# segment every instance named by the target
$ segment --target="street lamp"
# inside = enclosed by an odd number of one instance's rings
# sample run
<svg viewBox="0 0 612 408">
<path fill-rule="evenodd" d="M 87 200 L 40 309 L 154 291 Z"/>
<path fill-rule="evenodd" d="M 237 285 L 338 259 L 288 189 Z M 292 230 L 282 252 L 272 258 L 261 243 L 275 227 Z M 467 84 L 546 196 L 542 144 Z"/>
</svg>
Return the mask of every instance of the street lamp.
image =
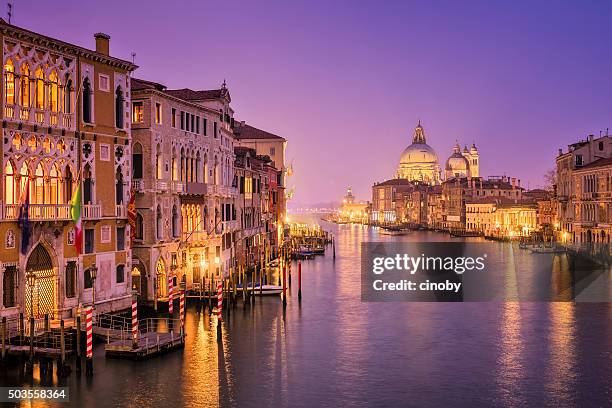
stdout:
<svg viewBox="0 0 612 408">
<path fill-rule="evenodd" d="M 33 317 L 33 295 L 34 287 L 36 283 L 37 276 L 36 275 L 32 269 L 29 269 L 26 275 L 27 282 L 30 289 L 30 317 Z"/>
<path fill-rule="evenodd" d="M 92 309 L 95 310 L 95 282 L 97 277 L 97 273 L 98 269 L 95 263 L 89 268 L 90 272 L 90 278 L 92 282 Z"/>
</svg>

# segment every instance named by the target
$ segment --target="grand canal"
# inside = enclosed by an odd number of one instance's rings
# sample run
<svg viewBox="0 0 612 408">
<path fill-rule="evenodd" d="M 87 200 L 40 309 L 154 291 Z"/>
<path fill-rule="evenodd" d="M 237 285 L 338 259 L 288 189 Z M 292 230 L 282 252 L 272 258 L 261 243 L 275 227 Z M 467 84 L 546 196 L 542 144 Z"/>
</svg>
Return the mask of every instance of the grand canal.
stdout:
<svg viewBox="0 0 612 408">
<path fill-rule="evenodd" d="M 215 331 L 216 321 L 194 303 L 189 305 L 186 320 L 186 349 L 143 362 L 104 359 L 103 345 L 95 347 L 95 375 L 91 379 L 72 373 L 63 384 L 70 387 L 71 405 L 83 407 L 270 406 L 312 407 L 317 406 L 402 406 L 429 407 L 458 406 L 472 407 L 489 406 L 612 406 L 612 306 L 608 303 L 539 302 L 421 303 L 362 303 L 360 296 L 360 245 L 363 240 L 398 239 L 378 236 L 375 230 L 362 226 L 325 224 L 336 236 L 336 260 L 331 257 L 331 247 L 326 256 L 303 262 L 303 300 L 298 304 L 295 267 L 289 301 L 285 312 L 279 298 L 257 299 L 255 307 L 244 309 L 240 302 L 224 323 L 222 342 L 218 344 Z M 416 232 L 400 239 L 411 241 L 437 241 L 450 239 L 446 235 L 424 232 Z M 23 383 L 15 369 L 2 372 L 1 383 L 15 385 Z"/>
</svg>

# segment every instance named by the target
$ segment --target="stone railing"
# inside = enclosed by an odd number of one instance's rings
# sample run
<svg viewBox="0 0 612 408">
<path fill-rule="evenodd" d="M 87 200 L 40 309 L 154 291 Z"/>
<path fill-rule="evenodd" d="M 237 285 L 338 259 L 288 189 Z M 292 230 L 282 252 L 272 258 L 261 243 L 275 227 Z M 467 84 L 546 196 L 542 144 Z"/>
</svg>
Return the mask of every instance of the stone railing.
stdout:
<svg viewBox="0 0 612 408">
<path fill-rule="evenodd" d="M 137 192 L 143 192 L 145 188 L 145 185 L 144 180 L 140 179 L 133 179 L 131 183 L 132 189 Z"/>
<path fill-rule="evenodd" d="M 29 211 L 28 215 L 30 220 L 36 220 L 40 221 L 45 220 L 66 220 L 70 219 L 70 204 L 29 204 Z M 19 216 L 19 210 L 20 204 L 8 204 L 3 205 L 2 212 L 3 218 L 7 220 L 16 220 Z"/>
<path fill-rule="evenodd" d="M 115 214 L 117 218 L 127 218 L 127 209 L 126 205 L 122 204 L 118 204 L 120 205 L 115 205 Z"/>
<path fill-rule="evenodd" d="M 97 204 L 87 204 L 82 206 L 82 212 L 81 214 L 83 219 L 89 220 L 93 220 L 100 219 L 102 215 L 101 209 L 101 205 Z"/>
<path fill-rule="evenodd" d="M 41 126 L 61 127 L 68 129 L 74 129 L 74 113 L 68 113 L 58 112 L 42 109 L 37 109 L 33 107 L 24 107 L 17 105 L 7 105 L 4 106 L 4 118 L 8 120 L 27 122 Z"/>
</svg>

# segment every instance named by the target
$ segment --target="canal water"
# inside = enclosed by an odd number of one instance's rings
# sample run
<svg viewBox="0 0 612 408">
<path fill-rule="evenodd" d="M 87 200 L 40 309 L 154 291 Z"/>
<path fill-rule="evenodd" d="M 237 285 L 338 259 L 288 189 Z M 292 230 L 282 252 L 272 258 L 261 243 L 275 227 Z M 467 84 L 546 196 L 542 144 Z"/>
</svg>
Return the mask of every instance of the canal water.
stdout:
<svg viewBox="0 0 612 408">
<path fill-rule="evenodd" d="M 240 302 L 223 324 L 223 341 L 218 344 L 215 329 L 216 321 L 194 303 L 188 305 L 186 324 L 187 339 L 185 349 L 143 362 L 105 359 L 103 345 L 95 346 L 94 378 L 87 378 L 74 372 L 63 382 L 51 378 L 51 383 L 70 386 L 70 405 L 82 407 L 159 407 L 200 406 L 284 407 L 391 406 L 418 407 L 520 407 L 603 407 L 612 405 L 612 308 L 609 303 L 537 302 L 425 303 L 362 303 L 360 295 L 360 245 L 363 240 L 450 241 L 446 235 L 429 232 L 416 232 L 404 237 L 380 237 L 374 229 L 362 226 L 323 224 L 336 236 L 336 257 L 334 261 L 329 247 L 326 256 L 302 262 L 302 303 L 297 302 L 297 268 L 294 264 L 289 300 L 285 312 L 279 298 L 256 299 L 256 307 L 243 308 Z M 4 385 L 30 384 L 14 369 L 3 369 L 0 380 Z M 67 406 L 64 404 L 38 403 L 33 406 Z"/>
</svg>

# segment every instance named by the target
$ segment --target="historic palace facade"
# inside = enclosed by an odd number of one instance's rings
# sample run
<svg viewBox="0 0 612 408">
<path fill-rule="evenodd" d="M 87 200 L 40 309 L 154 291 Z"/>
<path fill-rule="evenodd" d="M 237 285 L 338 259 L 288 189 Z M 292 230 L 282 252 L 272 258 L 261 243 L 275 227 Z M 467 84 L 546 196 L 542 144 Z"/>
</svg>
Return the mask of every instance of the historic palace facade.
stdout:
<svg viewBox="0 0 612 408">
<path fill-rule="evenodd" d="M 74 316 L 83 305 L 95 304 L 96 313 L 122 310 L 130 307 L 133 288 L 141 301 L 154 304 L 168 300 L 169 283 L 194 290 L 216 277 L 231 275 L 239 261 L 247 260 L 245 244 L 258 243 L 272 260 L 281 246 L 285 222 L 285 139 L 235 120 L 227 84 L 211 90 L 167 89 L 163 84 L 132 78 L 135 64 L 110 56 L 109 35 L 95 34 L 95 51 L 37 34 L 0 21 L 0 34 L 3 47 L 2 117 L 0 225 L 1 246 L 0 257 L 0 316 Z M 249 203 L 244 194 L 254 185 L 257 190 Z"/>
<path fill-rule="evenodd" d="M 123 309 L 130 304 L 131 290 L 130 270 L 131 262 L 127 245 L 127 207 L 131 174 L 130 75 L 137 66 L 109 55 L 109 37 L 104 34 L 95 34 L 96 47 L 93 51 L 12 26 L 2 21 L 0 25 L 3 68 L 2 102 L 3 138 L 1 146 L 2 164 L 2 197 L 0 209 L 0 232 L 2 248 L 0 252 L 2 303 L 0 315 L 10 317 L 22 312 L 28 315 L 70 316 L 81 304 L 94 302 L 98 311 Z M 82 192 L 82 223 L 83 247 L 80 255 L 75 246 L 76 232 L 71 217 L 69 201 L 80 184 Z"/>
</svg>

